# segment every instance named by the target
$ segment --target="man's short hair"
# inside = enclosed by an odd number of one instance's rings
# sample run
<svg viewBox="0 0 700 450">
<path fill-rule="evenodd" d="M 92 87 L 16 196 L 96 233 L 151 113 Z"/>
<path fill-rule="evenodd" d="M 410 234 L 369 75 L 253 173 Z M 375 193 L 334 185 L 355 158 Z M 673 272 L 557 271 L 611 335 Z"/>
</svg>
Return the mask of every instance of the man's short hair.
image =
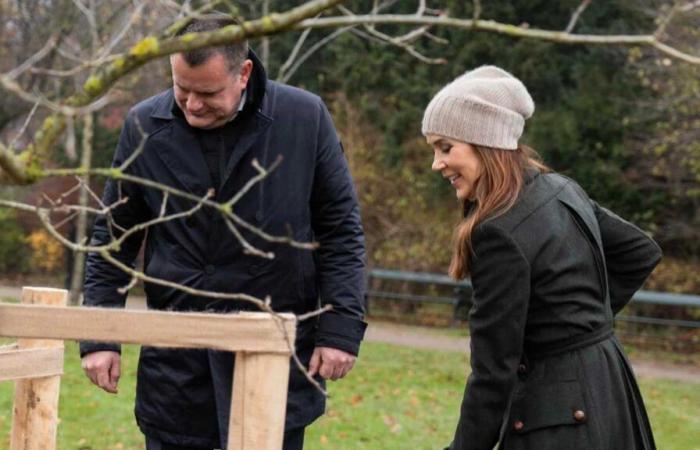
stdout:
<svg viewBox="0 0 700 450">
<path fill-rule="evenodd" d="M 224 46 L 203 48 L 181 53 L 189 66 L 194 67 L 202 64 L 217 53 L 222 55 L 226 58 L 230 72 L 238 69 L 248 56 L 248 42 L 245 40 L 234 44 Z M 181 36 L 188 33 L 195 32 L 204 32 L 217 30 L 227 26 L 236 24 L 236 21 L 228 17 L 195 19 L 176 33 L 176 36 Z"/>
</svg>

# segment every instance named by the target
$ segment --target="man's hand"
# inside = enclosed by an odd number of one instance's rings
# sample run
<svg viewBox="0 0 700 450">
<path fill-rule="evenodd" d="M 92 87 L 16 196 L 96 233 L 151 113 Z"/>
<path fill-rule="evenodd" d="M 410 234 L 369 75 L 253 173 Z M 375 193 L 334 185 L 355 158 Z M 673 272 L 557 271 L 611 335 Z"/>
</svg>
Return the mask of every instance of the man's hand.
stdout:
<svg viewBox="0 0 700 450">
<path fill-rule="evenodd" d="M 316 347 L 312 355 L 309 366 L 309 373 L 312 377 L 318 373 L 324 379 L 336 380 L 344 377 L 351 369 L 355 363 L 356 357 L 351 354 L 338 349 L 327 347 Z"/>
<path fill-rule="evenodd" d="M 107 392 L 116 394 L 118 383 L 120 376 L 120 354 L 112 351 L 99 351 L 85 355 L 82 359 L 82 368 L 93 384 L 98 386 Z"/>
</svg>

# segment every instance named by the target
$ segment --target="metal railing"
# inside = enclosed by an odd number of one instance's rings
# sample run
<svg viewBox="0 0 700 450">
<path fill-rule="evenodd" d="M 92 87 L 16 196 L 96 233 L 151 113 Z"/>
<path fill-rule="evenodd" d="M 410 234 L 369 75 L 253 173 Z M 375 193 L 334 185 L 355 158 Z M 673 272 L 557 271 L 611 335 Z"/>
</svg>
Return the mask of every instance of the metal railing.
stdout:
<svg viewBox="0 0 700 450">
<path fill-rule="evenodd" d="M 469 280 L 457 281 L 445 275 L 432 273 L 404 271 L 381 269 L 372 269 L 368 274 L 368 296 L 366 300 L 366 310 L 370 313 L 370 301 L 377 298 L 422 303 L 431 303 L 452 305 L 454 319 L 464 319 L 471 303 L 472 286 Z M 687 307 L 700 308 L 700 295 L 679 294 L 651 291 L 638 291 L 633 297 L 630 305 L 648 304 L 653 305 L 663 305 L 671 307 Z M 385 290 L 372 289 L 372 280 L 382 280 L 448 287 L 454 288 L 452 296 L 402 293 Z M 691 328 L 700 328 L 700 320 L 677 319 L 636 315 L 621 314 L 616 316 L 616 320 L 645 324 Z"/>
</svg>

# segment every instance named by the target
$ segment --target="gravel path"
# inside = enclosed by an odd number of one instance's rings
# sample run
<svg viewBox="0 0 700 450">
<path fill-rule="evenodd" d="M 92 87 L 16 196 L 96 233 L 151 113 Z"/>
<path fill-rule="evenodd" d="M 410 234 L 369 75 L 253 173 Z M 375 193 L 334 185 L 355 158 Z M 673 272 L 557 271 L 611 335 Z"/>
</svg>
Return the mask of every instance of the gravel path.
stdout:
<svg viewBox="0 0 700 450">
<path fill-rule="evenodd" d="M 450 336 L 439 330 L 425 327 L 410 326 L 384 322 L 372 321 L 366 333 L 366 340 L 373 342 L 378 342 L 421 349 L 460 352 L 469 352 L 469 341 L 467 337 Z M 659 378 L 687 382 L 700 383 L 700 367 L 689 365 L 683 365 L 636 358 L 631 361 L 636 375 L 646 378 Z M 21 294 L 21 289 L 13 287 L 0 287 L 0 298 L 19 298 Z M 145 303 L 143 297 L 130 297 L 128 307 L 142 309 Z"/>
</svg>

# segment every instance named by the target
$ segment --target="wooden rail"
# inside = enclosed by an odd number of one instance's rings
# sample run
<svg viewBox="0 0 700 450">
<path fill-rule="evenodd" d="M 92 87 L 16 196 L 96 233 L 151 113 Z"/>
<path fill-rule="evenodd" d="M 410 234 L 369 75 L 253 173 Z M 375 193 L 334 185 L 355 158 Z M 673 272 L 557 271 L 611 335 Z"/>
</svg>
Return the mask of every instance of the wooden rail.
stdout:
<svg viewBox="0 0 700 450">
<path fill-rule="evenodd" d="M 229 448 L 244 450 L 280 450 L 282 446 L 291 350 L 289 344 L 294 342 L 296 327 L 293 314 L 284 314 L 274 317 L 265 313 L 214 314 L 144 311 L 116 309 L 66 307 L 67 291 L 42 288 L 22 288 L 22 304 L 0 303 L 0 336 L 20 338 L 16 346 L 0 347 L 0 380 L 16 379 L 11 450 L 54 450 L 56 446 L 56 429 L 58 421 L 58 397 L 63 359 L 63 339 L 139 344 L 162 347 L 209 348 L 236 352 L 229 432 Z"/>
</svg>

